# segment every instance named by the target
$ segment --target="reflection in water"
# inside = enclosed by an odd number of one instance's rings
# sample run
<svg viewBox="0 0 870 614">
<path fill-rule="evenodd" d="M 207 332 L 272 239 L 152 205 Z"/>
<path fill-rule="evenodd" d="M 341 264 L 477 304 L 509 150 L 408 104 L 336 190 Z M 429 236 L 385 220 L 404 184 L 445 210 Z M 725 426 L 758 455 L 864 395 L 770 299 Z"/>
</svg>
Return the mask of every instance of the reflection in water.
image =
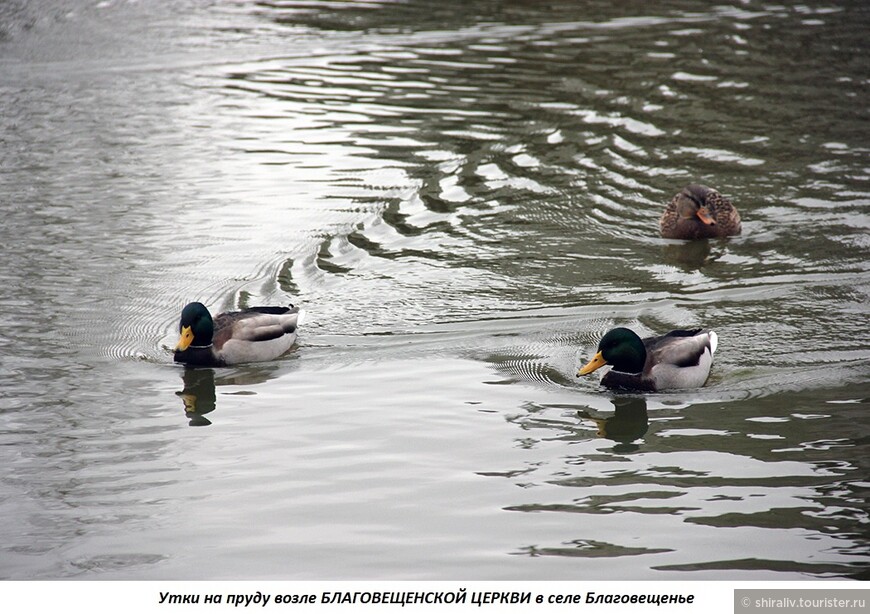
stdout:
<svg viewBox="0 0 870 614">
<path fill-rule="evenodd" d="M 186 417 L 190 420 L 189 426 L 207 426 L 212 423 L 204 416 L 216 409 L 215 373 L 213 368 L 197 368 L 185 367 L 182 376 L 184 384 L 183 390 L 176 393 L 182 400 Z"/>
<path fill-rule="evenodd" d="M 583 410 L 578 411 L 578 416 L 594 421 L 598 429 L 597 436 L 610 439 L 621 444 L 614 448 L 614 452 L 622 453 L 636 450 L 640 447 L 633 442 L 642 438 L 647 431 L 649 424 L 646 399 L 642 396 L 616 396 L 611 399 L 615 410 L 614 415 L 606 417 Z"/>
<path fill-rule="evenodd" d="M 669 241 L 664 247 L 662 251 L 663 260 L 668 263 L 672 263 L 678 265 L 685 270 L 695 270 L 700 268 L 711 260 L 711 245 L 709 240 L 704 239 L 702 240 L 673 242 Z"/>
<path fill-rule="evenodd" d="M 277 377 L 281 368 L 281 360 L 270 363 L 254 364 L 216 370 L 212 368 L 184 367 L 182 373 L 183 389 L 175 393 L 182 401 L 186 417 L 190 420 L 190 426 L 208 426 L 212 422 L 204 416 L 214 411 L 217 404 L 217 387 L 242 387 L 259 385 Z M 254 393 L 247 390 L 234 393 L 243 395 Z"/>
<path fill-rule="evenodd" d="M 520 548 L 513 554 L 520 554 L 532 557 L 543 556 L 575 557 L 590 558 L 613 558 L 631 556 L 650 555 L 670 552 L 671 548 L 648 548 L 630 547 L 592 539 L 578 539 L 569 541 L 558 547 L 525 546 Z"/>
</svg>

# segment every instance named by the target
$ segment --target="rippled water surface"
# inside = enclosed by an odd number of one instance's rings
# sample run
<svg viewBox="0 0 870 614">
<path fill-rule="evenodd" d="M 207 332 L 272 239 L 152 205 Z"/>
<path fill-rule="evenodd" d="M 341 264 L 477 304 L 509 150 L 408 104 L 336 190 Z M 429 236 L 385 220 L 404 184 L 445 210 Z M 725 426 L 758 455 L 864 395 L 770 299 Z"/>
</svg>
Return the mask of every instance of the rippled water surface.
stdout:
<svg viewBox="0 0 870 614">
<path fill-rule="evenodd" d="M 869 11 L 863 1 L 791 3 L 409 1 L 77 2 L 15 1 L 0 4 L 0 485 L 0 577 L 7 579 L 377 579 L 809 579 L 870 577 L 870 415 L 868 309 L 870 285 Z M 619 324 L 648 334 L 691 325 L 715 328 L 721 340 L 711 378 L 704 389 L 671 394 L 615 395 L 574 374 L 605 331 Z M 256 304 L 301 303 L 310 315 L 294 351 L 274 362 L 216 370 L 185 370 L 171 361 L 180 308 L 197 299 L 217 310 Z M 707 183 L 732 198 L 744 218 L 743 235 L 729 240 L 687 243 L 659 239 L 657 219 L 672 194 L 689 182 Z"/>
</svg>

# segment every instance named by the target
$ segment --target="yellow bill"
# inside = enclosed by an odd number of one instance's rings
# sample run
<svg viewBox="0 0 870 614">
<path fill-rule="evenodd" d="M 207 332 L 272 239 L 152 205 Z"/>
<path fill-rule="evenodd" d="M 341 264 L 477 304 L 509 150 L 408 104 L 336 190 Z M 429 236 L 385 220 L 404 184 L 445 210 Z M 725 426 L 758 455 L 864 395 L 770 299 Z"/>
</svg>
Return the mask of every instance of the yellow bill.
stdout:
<svg viewBox="0 0 870 614">
<path fill-rule="evenodd" d="M 181 335 L 177 344 L 176 349 L 178 351 L 184 351 L 190 346 L 193 341 L 194 337 L 192 330 L 190 326 L 186 326 L 181 329 Z"/>
<path fill-rule="evenodd" d="M 590 373 L 594 371 L 607 364 L 600 351 L 595 354 L 595 356 L 589 362 L 578 371 L 577 376 L 582 376 Z"/>
</svg>

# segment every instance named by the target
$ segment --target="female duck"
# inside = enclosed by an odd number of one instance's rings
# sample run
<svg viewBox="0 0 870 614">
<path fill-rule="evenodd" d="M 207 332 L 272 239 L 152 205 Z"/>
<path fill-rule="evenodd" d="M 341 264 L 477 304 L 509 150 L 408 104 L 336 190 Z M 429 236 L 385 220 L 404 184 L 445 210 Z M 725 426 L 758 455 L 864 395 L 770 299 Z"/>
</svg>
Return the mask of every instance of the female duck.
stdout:
<svg viewBox="0 0 870 614">
<path fill-rule="evenodd" d="M 297 329 L 305 313 L 294 307 L 253 307 L 241 311 L 222 313 L 213 318 L 206 307 L 197 301 L 184 306 L 179 326 L 180 338 L 174 352 L 174 361 L 196 366 L 226 366 L 247 362 L 274 360 L 291 348 L 297 337 Z"/>
<path fill-rule="evenodd" d="M 739 214 L 731 202 L 717 191 L 703 185 L 691 184 L 675 195 L 666 208 L 660 220 L 660 231 L 663 238 L 692 240 L 696 239 L 725 237 L 741 233 L 741 222 Z"/>
<path fill-rule="evenodd" d="M 714 331 L 690 330 L 675 330 L 664 335 L 642 339 L 634 332 L 625 328 L 615 328 L 604 335 L 592 360 L 578 371 L 577 377 L 593 372 L 607 363 L 613 367 L 601 380 L 602 385 L 611 388 L 644 391 L 656 391 L 702 387 L 709 376 L 718 339 Z"/>
</svg>

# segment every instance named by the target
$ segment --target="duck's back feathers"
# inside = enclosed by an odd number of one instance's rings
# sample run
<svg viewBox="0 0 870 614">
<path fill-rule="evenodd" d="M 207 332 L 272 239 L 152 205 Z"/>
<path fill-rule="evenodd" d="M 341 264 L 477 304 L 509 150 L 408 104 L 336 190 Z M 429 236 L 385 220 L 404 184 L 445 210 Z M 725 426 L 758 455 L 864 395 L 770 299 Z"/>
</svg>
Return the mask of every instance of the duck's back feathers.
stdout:
<svg viewBox="0 0 870 614">
<path fill-rule="evenodd" d="M 689 331 L 673 331 L 662 337 L 655 337 L 644 340 L 648 350 L 647 362 L 644 370 L 654 385 L 656 390 L 695 388 L 703 386 L 709 375 L 712 366 L 717 336 L 712 331 L 706 332 L 697 329 Z"/>
<path fill-rule="evenodd" d="M 709 338 L 706 333 L 702 334 L 701 328 L 690 330 L 674 330 L 664 335 L 645 338 L 643 342 L 647 353 L 647 364 L 658 364 L 662 362 L 667 362 L 678 367 L 688 367 L 697 365 L 705 347 L 709 347 Z"/>
<path fill-rule="evenodd" d="M 723 237 L 740 234 L 742 229 L 740 215 L 730 200 L 714 189 L 698 184 L 690 184 L 674 196 L 667 206 L 660 219 L 660 234 L 665 238 L 690 240 L 697 239 Z"/>
<path fill-rule="evenodd" d="M 230 339 L 253 342 L 269 341 L 296 332 L 298 308 L 284 307 L 252 307 L 239 312 L 220 313 L 215 319 L 215 345 L 218 350 Z"/>
<path fill-rule="evenodd" d="M 227 365 L 275 359 L 291 348 L 297 336 L 299 309 L 294 307 L 253 307 L 239 312 L 231 312 L 218 315 L 215 319 L 215 333 L 214 344 L 216 355 Z"/>
</svg>

